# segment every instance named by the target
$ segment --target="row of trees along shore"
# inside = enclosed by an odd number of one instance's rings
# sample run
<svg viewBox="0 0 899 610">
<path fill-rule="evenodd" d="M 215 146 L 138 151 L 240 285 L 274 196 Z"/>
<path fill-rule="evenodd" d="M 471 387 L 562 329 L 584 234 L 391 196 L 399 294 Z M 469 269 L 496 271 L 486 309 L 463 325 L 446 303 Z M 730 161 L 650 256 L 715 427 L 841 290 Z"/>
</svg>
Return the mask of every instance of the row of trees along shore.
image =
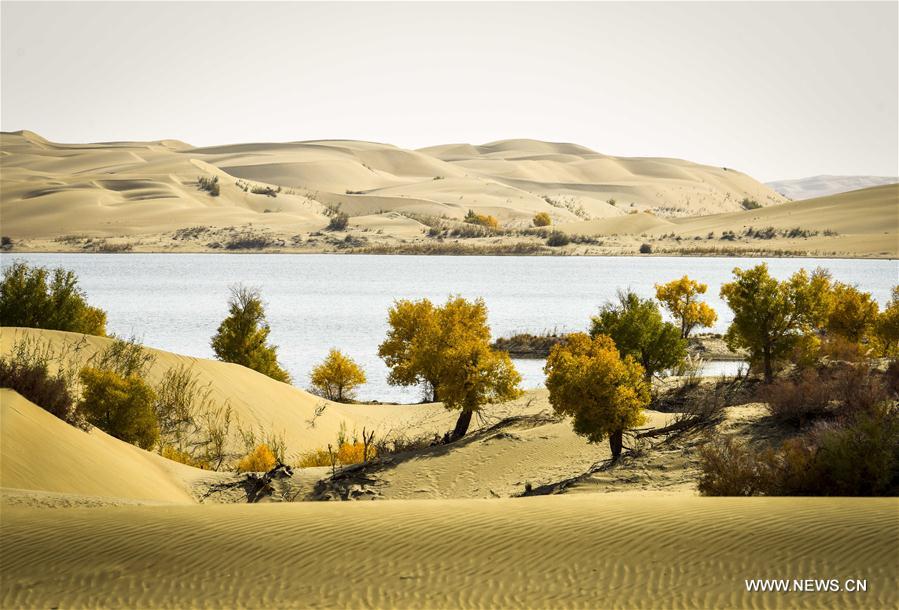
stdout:
<svg viewBox="0 0 899 610">
<path fill-rule="evenodd" d="M 572 333 L 552 348 L 544 368 L 550 403 L 558 414 L 572 417 L 575 431 L 594 443 L 608 439 L 614 459 L 621 454 L 623 433 L 644 423 L 643 410 L 650 402 L 651 378 L 681 365 L 687 355 L 687 339 L 696 328 L 713 326 L 718 314 L 701 299 L 708 286 L 685 276 L 656 287 L 656 299 L 645 299 L 628 290 L 620 291 L 617 300 L 603 305 L 591 322 L 589 333 Z M 899 287 L 894 288 L 891 301 L 881 311 L 872 296 L 854 286 L 834 281 L 826 270 L 799 271 L 782 281 L 771 276 L 765 263 L 746 269 L 734 268 L 734 280 L 721 286 L 720 294 L 734 315 L 724 337 L 729 348 L 747 352 L 751 370 L 759 373 L 770 384 L 781 366 L 860 350 L 893 359 L 899 357 Z M 467 434 L 473 415 L 486 405 L 510 401 L 521 395 L 519 375 L 507 353 L 491 348 L 485 301 L 451 297 L 441 306 L 427 300 L 397 300 L 388 312 L 389 331 L 377 352 L 389 368 L 389 384 L 422 387 L 428 400 L 460 412 L 448 440 L 456 440 Z M 23 326 L 105 335 L 105 312 L 88 305 L 72 271 L 50 270 L 16 261 L 5 269 L 0 290 L 0 314 L 4 326 Z M 210 342 L 217 358 L 253 369 L 278 381 L 290 383 L 290 376 L 278 361 L 259 290 L 234 285 L 231 290 L 228 313 Z M 89 422 L 115 435 L 117 429 L 140 427 L 141 417 L 149 418 L 148 410 L 123 415 L 129 425 L 114 425 L 108 404 L 128 395 L 144 406 L 153 400 L 123 372 L 90 367 L 79 372 L 85 388 L 81 404 L 93 415 Z M 367 378 L 359 366 L 336 348 L 311 373 L 311 390 L 329 400 L 349 402 Z M 145 447 L 153 444 L 154 437 L 134 430 L 117 435 Z M 0 385 L 12 384 L 8 358 L 0 375 Z M 660 308 L 667 310 L 674 322 L 665 321 Z"/>
</svg>

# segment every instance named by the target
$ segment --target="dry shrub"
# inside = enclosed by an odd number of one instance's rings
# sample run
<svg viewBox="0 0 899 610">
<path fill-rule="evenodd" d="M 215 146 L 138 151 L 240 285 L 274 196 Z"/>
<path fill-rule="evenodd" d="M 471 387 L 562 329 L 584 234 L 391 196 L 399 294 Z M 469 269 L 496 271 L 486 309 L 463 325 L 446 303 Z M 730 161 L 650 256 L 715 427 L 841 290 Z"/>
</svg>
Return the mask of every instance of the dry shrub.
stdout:
<svg viewBox="0 0 899 610">
<path fill-rule="evenodd" d="M 38 361 L 27 361 L 3 358 L 0 362 L 0 387 L 12 389 L 28 400 L 62 420 L 74 425 L 80 421 L 76 409 L 76 403 L 65 378 L 58 374 L 54 375 L 50 374 L 46 363 Z"/>
<path fill-rule="evenodd" d="M 864 360 L 867 354 L 867 350 L 857 342 L 852 341 L 840 335 L 828 336 L 826 340 L 820 343 L 820 355 L 832 361 L 849 362 L 858 362 Z"/>
<path fill-rule="evenodd" d="M 210 470 L 211 466 L 208 461 L 195 457 L 188 452 L 179 449 L 171 445 L 163 445 L 160 450 L 160 455 L 165 458 L 186 465 L 205 470 Z"/>
<path fill-rule="evenodd" d="M 700 449 L 702 472 L 698 489 L 705 495 L 732 496 L 758 495 L 809 496 L 894 496 L 899 494 L 899 409 L 895 404 L 885 403 L 841 423 L 820 423 L 808 433 L 787 440 L 777 449 L 755 451 L 729 438 L 709 442 Z"/>
<path fill-rule="evenodd" d="M 698 488 L 703 495 L 718 496 L 747 496 L 758 495 L 765 490 L 759 461 L 756 454 L 745 445 L 730 437 L 723 437 L 706 443 L 700 447 L 701 467 L 702 472 L 700 478 Z"/>
<path fill-rule="evenodd" d="M 237 472 L 266 472 L 274 468 L 277 462 L 275 455 L 269 447 L 265 444 L 261 444 L 239 461 L 237 468 Z"/>
<path fill-rule="evenodd" d="M 831 388 L 828 388 L 841 403 L 841 415 L 856 415 L 860 413 L 872 413 L 877 406 L 885 402 L 889 398 L 884 378 L 865 363 L 853 365 L 846 365 L 841 367 L 834 373 Z"/>
<path fill-rule="evenodd" d="M 895 397 L 899 397 L 899 360 L 893 360 L 888 365 L 884 374 L 884 382 L 886 390 L 891 393 Z"/>
<path fill-rule="evenodd" d="M 767 408 L 772 417 L 782 423 L 800 427 L 811 421 L 827 416 L 831 413 L 829 406 L 832 396 L 832 391 L 823 375 L 814 370 L 804 370 L 799 372 L 795 378 L 778 380 L 767 386 L 763 392 L 763 397 L 767 404 Z"/>
</svg>

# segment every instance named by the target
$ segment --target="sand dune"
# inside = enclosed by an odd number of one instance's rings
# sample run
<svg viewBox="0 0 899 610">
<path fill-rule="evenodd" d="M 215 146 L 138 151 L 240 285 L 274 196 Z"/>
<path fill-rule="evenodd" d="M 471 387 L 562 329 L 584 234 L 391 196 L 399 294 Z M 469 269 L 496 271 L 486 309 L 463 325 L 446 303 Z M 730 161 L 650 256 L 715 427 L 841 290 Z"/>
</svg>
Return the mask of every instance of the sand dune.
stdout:
<svg viewBox="0 0 899 610">
<path fill-rule="evenodd" d="M 288 235 L 317 232 L 328 224 L 328 207 L 339 205 L 352 216 L 368 216 L 397 211 L 460 219 L 471 209 L 498 217 L 506 228 L 527 228 L 536 212 L 547 212 L 559 223 L 623 215 L 628 211 L 651 211 L 662 216 L 682 216 L 738 210 L 743 197 L 752 198 L 767 206 L 784 200 L 767 187 L 734 170 L 704 166 L 676 159 L 609 157 L 577 145 L 514 139 L 482 145 L 448 145 L 413 151 L 373 142 L 329 141 L 243 144 L 196 148 L 175 140 L 86 144 L 57 144 L 26 131 L 0 134 L 0 161 L 4 176 L 0 201 L 5 233 L 15 240 L 52 239 L 74 234 L 95 237 L 142 237 L 156 249 L 174 246 L 164 234 L 195 225 L 218 227 L 253 224 Z M 219 177 L 221 192 L 216 198 L 197 188 L 197 177 Z M 251 192 L 268 186 L 279 191 L 275 197 Z M 402 240 L 406 234 L 386 234 Z"/>
<path fill-rule="evenodd" d="M 147 348 L 156 358 L 148 376 L 151 383 L 157 382 L 168 369 L 184 365 L 190 366 L 201 385 L 210 387 L 212 400 L 219 406 L 230 405 L 234 415 L 244 428 L 263 429 L 283 436 L 286 442 L 288 459 L 294 459 L 298 453 L 323 447 L 334 442 L 343 423 L 348 432 L 362 432 L 363 427 L 376 430 L 379 435 L 400 430 L 415 434 L 421 431 L 442 433 L 452 428 L 456 415 L 444 409 L 440 404 L 422 405 L 350 405 L 330 402 L 291 385 L 275 381 L 250 369 L 238 365 L 203 359 Z M 0 353 L 9 353 L 15 343 L 26 338 L 47 344 L 58 353 L 62 353 L 64 345 L 84 345 L 76 354 L 68 357 L 81 366 L 87 364 L 94 355 L 110 344 L 110 339 L 56 331 L 4 328 L 0 332 Z M 233 453 L 242 451 L 234 421 L 230 449 Z M 316 407 L 326 406 L 320 416 L 315 416 Z"/>
<path fill-rule="evenodd" d="M 3 607 L 217 607 L 585 608 L 889 608 L 899 603 L 895 581 L 899 558 L 894 536 L 899 505 L 895 499 L 717 498 L 593 494 L 498 500 L 465 500 L 162 507 L 122 507 L 67 510 L 61 520 L 59 511 L 6 507 L 1 528 L 5 551 L 0 558 Z M 868 580 L 866 593 L 749 593 L 743 580 L 765 578 L 855 578 Z"/>
<path fill-rule="evenodd" d="M 193 497 L 189 494 L 185 480 L 191 478 L 193 469 L 165 459 L 114 438 L 97 429 L 85 432 L 62 421 L 10 390 L 0 389 L 0 408 L 2 423 L 0 429 L 0 487 L 99 497 L 179 503 L 193 503 Z"/>
<path fill-rule="evenodd" d="M 783 180 L 765 183 L 780 194 L 793 200 L 801 200 L 822 197 L 882 185 L 899 183 L 899 176 L 846 176 L 821 175 L 812 177 L 789 180 Z"/>
</svg>

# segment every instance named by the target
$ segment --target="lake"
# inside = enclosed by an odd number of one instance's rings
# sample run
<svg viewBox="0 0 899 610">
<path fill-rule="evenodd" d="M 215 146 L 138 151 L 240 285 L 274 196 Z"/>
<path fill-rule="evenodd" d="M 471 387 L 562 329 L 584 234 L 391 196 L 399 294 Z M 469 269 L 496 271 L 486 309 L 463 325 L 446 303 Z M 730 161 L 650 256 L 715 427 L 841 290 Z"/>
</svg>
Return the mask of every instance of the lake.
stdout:
<svg viewBox="0 0 899 610">
<path fill-rule="evenodd" d="M 826 267 L 837 280 L 856 284 L 885 304 L 899 272 L 896 261 L 876 260 L 647 257 L 484 257 L 246 254 L 2 254 L 3 266 L 19 258 L 33 264 L 75 270 L 91 304 L 108 311 L 108 332 L 141 338 L 148 346 L 194 356 L 212 358 L 210 339 L 227 313 L 228 286 L 239 282 L 260 288 L 266 304 L 272 342 L 278 346 L 278 357 L 298 386 L 307 387 L 310 369 L 323 359 L 330 347 L 337 347 L 357 361 L 365 370 L 369 381 L 359 392 L 359 399 L 415 403 L 421 397 L 418 389 L 393 387 L 386 384 L 387 369 L 377 355 L 377 347 L 386 335 L 386 311 L 395 299 L 429 298 L 438 303 L 455 294 L 470 298 L 483 297 L 489 309 L 489 320 L 494 338 L 522 332 L 586 330 L 599 305 L 614 297 L 617 289 L 629 287 L 642 296 L 654 296 L 653 285 L 685 275 L 710 285 L 705 299 L 718 311 L 719 319 L 712 331 L 723 332 L 731 320 L 730 311 L 718 296 L 720 285 L 730 280 L 733 267 L 750 267 L 766 259 L 773 275 L 782 279 L 801 268 Z M 542 360 L 516 361 L 527 388 L 543 386 Z M 739 363 L 713 363 L 712 373 L 732 372 Z"/>
</svg>

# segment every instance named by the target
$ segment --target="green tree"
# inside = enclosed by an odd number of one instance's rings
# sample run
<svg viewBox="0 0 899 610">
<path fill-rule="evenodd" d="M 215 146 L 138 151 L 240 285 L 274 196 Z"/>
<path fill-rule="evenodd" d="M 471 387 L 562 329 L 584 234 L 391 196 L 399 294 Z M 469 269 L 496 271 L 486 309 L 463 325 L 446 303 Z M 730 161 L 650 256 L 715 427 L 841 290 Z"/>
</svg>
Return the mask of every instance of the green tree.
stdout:
<svg viewBox="0 0 899 610">
<path fill-rule="evenodd" d="M 664 321 L 658 306 L 652 299 L 641 299 L 633 291 L 619 291 L 617 303 L 609 302 L 602 307 L 600 314 L 592 319 L 591 336 L 606 335 L 611 337 L 622 356 L 630 355 L 642 365 L 647 381 L 657 372 L 675 367 L 682 362 L 686 356 L 687 343 L 681 336 L 680 329 L 672 323 Z"/>
<path fill-rule="evenodd" d="M 827 299 L 826 271 L 818 270 L 810 276 L 803 268 L 785 281 L 779 281 L 770 275 L 766 263 L 762 263 L 748 270 L 737 268 L 733 270 L 735 281 L 722 285 L 720 294 L 734 312 L 734 318 L 725 336 L 728 346 L 733 350 L 744 348 L 749 351 L 751 364 L 762 367 L 766 382 L 773 381 L 774 363 L 788 353 L 798 340 L 820 322 L 821 315 L 820 304 Z"/>
<path fill-rule="evenodd" d="M 217 358 L 226 362 L 236 363 L 266 375 L 276 380 L 289 383 L 290 379 L 288 374 L 277 362 L 276 346 L 267 344 L 270 328 L 266 320 L 263 302 L 258 291 L 241 285 L 231 286 L 231 296 L 229 300 L 229 314 L 220 325 L 216 334 L 212 339 L 211 344 Z"/>
<path fill-rule="evenodd" d="M 83 387 L 82 399 L 79 408 L 89 423 L 96 426 L 105 432 L 128 443 L 135 444 L 145 449 L 152 449 L 159 437 L 159 429 L 154 409 L 155 393 L 143 379 L 136 375 L 122 376 L 113 371 L 87 367 L 81 371 L 80 376 Z"/>
<path fill-rule="evenodd" d="M 345 402 L 353 399 L 355 389 L 366 382 L 366 377 L 363 370 L 350 358 L 346 356 L 336 349 L 331 349 L 325 360 L 312 370 L 311 381 L 313 392 L 330 400 L 338 402 Z"/>
<path fill-rule="evenodd" d="M 94 335 L 105 336 L 106 314 L 101 309 L 89 306 L 86 302 L 84 292 L 77 286 L 77 277 L 74 272 L 59 268 L 50 271 L 46 268 L 37 266 L 33 267 L 22 261 L 16 261 L 4 270 L 0 290 L 0 321 L 3 325 L 67 331 Z"/>
<path fill-rule="evenodd" d="M 441 307 L 435 307 L 427 298 L 420 301 L 398 300 L 389 311 L 388 320 L 390 327 L 387 338 L 379 348 L 379 354 L 390 368 L 389 383 L 396 385 L 424 385 L 433 401 L 441 400 L 447 408 L 461 411 L 452 435 L 453 439 L 462 437 L 467 431 L 473 414 L 485 404 L 508 401 L 520 395 L 520 377 L 506 353 L 491 349 L 486 307 L 482 299 L 472 303 L 460 297 L 451 298 Z"/>
<path fill-rule="evenodd" d="M 617 460 L 622 451 L 624 431 L 640 425 L 645 421 L 642 411 L 649 403 L 650 393 L 643 369 L 630 355 L 621 357 L 613 340 L 608 335 L 599 335 L 591 339 L 584 333 L 574 333 L 552 348 L 545 367 L 546 383 L 550 396 L 550 402 L 557 413 L 574 417 L 574 431 L 592 443 L 600 442 L 608 437 L 613 460 Z"/>
<path fill-rule="evenodd" d="M 681 337 L 686 339 L 695 326 L 710 327 L 717 319 L 717 313 L 706 303 L 697 300 L 698 295 L 705 294 L 708 285 L 692 280 L 686 275 L 681 278 L 664 284 L 655 284 L 656 297 L 675 318 L 680 323 Z"/>
</svg>

